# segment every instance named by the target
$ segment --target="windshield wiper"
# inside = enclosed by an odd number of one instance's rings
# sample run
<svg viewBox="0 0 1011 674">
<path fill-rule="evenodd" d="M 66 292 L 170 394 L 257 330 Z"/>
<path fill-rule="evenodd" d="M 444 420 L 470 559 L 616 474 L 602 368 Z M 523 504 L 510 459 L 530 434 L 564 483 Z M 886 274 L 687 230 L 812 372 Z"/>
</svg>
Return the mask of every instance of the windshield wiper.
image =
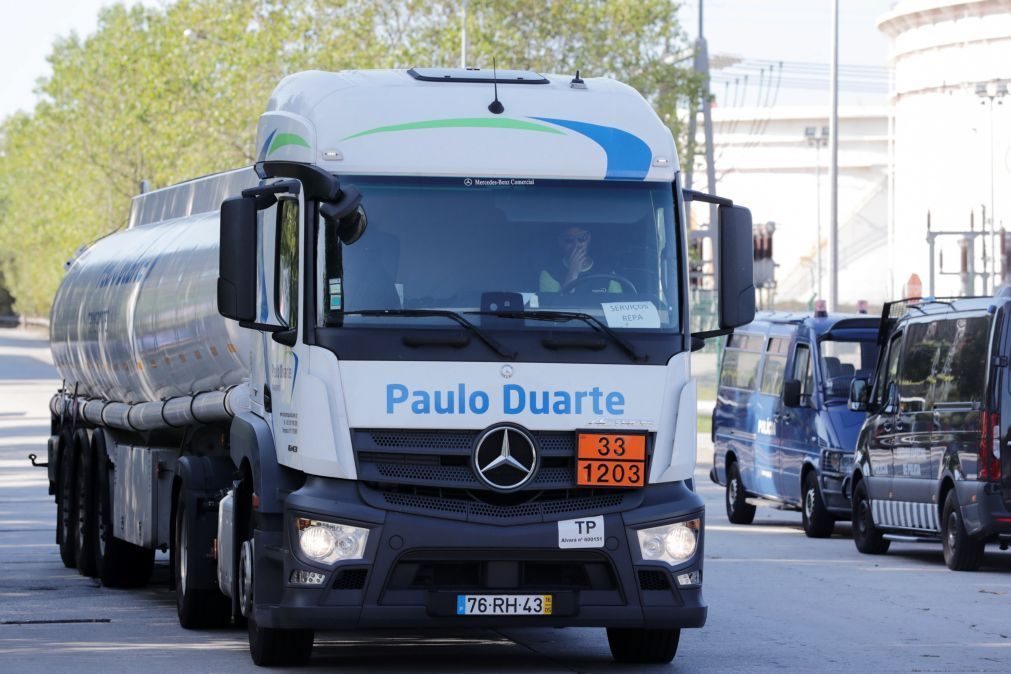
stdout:
<svg viewBox="0 0 1011 674">
<path fill-rule="evenodd" d="M 545 320 L 546 321 L 565 322 L 573 320 L 580 320 L 588 324 L 596 331 L 609 337 L 617 344 L 634 360 L 638 362 L 645 362 L 648 358 L 642 355 L 627 341 L 604 323 L 590 314 L 581 312 L 552 310 L 548 311 L 516 310 L 501 310 L 499 311 L 474 311 L 465 313 L 480 315 L 488 315 L 507 318 Z"/>
<path fill-rule="evenodd" d="M 516 353 L 507 351 L 496 341 L 459 313 L 451 310 L 423 309 L 373 309 L 369 310 L 346 311 L 343 315 L 357 315 L 369 317 L 442 317 L 447 318 L 457 323 L 475 336 L 503 358 L 512 359 L 516 358 Z"/>
</svg>

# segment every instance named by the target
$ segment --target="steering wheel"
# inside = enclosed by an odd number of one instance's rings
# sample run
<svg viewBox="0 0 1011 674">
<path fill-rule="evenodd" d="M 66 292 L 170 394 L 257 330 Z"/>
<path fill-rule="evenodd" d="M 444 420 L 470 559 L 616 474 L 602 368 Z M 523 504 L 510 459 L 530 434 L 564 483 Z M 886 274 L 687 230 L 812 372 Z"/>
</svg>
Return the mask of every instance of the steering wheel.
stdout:
<svg viewBox="0 0 1011 674">
<path fill-rule="evenodd" d="M 616 281 L 621 284 L 623 292 L 630 292 L 638 295 L 638 291 L 634 283 L 626 277 L 615 273 L 598 273 L 581 276 L 565 284 L 559 289 L 558 293 L 574 293 L 575 289 L 587 284 L 588 282 L 605 280 L 610 281 Z"/>
</svg>

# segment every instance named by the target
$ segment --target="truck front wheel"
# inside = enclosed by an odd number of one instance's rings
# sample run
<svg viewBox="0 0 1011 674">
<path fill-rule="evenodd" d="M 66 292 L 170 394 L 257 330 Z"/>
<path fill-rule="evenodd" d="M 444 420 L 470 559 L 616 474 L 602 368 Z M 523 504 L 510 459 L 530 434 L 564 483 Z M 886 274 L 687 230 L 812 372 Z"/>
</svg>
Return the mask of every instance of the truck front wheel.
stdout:
<svg viewBox="0 0 1011 674">
<path fill-rule="evenodd" d="M 175 521 L 172 562 L 177 602 L 177 611 L 180 625 L 186 629 L 212 628 L 226 626 L 231 620 L 231 601 L 216 589 L 194 588 L 188 573 L 190 564 L 191 550 L 195 544 L 199 555 L 199 542 L 194 540 L 194 533 L 187 516 L 186 500 L 181 493 L 177 504 Z"/>
<path fill-rule="evenodd" d="M 250 654 L 254 663 L 259 666 L 292 666 L 306 664 L 311 656 L 315 636 L 313 630 L 297 629 L 284 629 L 261 627 L 257 624 L 255 617 L 255 561 L 254 532 L 251 501 L 246 501 L 244 519 L 247 523 L 247 533 L 244 541 L 239 547 L 239 568 L 237 581 L 241 611 L 247 620 Z M 252 493 L 244 489 L 239 493 L 247 494 Z"/>
<path fill-rule="evenodd" d="M 671 662 L 676 654 L 679 643 L 680 629 L 663 630 L 614 628 L 607 628 L 608 643 L 614 660 L 621 663 L 646 663 L 661 664 Z"/>
</svg>

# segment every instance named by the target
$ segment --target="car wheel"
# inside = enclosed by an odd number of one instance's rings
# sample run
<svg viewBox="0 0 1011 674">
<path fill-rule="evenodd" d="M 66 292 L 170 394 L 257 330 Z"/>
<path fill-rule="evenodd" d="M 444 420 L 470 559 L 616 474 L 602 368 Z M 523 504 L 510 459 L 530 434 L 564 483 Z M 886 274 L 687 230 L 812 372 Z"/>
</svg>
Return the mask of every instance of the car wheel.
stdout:
<svg viewBox="0 0 1011 674">
<path fill-rule="evenodd" d="M 810 470 L 805 477 L 803 487 L 803 500 L 802 515 L 804 531 L 807 536 L 813 538 L 825 538 L 832 535 L 835 525 L 835 518 L 825 507 L 821 495 L 815 470 Z"/>
<path fill-rule="evenodd" d="M 757 507 L 746 502 L 746 493 L 740 477 L 737 461 L 730 463 L 727 469 L 726 501 L 726 510 L 729 521 L 736 524 L 752 524 Z"/>
<path fill-rule="evenodd" d="M 853 531 L 854 543 L 859 551 L 866 554 L 885 554 L 889 548 L 891 542 L 884 538 L 882 531 L 875 526 L 873 516 L 865 482 L 861 480 L 854 488 L 853 504 Z"/>
<path fill-rule="evenodd" d="M 643 663 L 662 664 L 671 662 L 675 656 L 679 645 L 680 629 L 663 630 L 612 628 L 607 628 L 607 635 L 608 643 L 614 660 L 621 663 Z"/>
<path fill-rule="evenodd" d="M 985 541 L 975 539 L 969 536 L 965 528 L 955 491 L 951 489 L 945 499 L 943 509 L 942 540 L 945 563 L 949 569 L 959 571 L 976 571 L 982 563 L 985 547 Z"/>
</svg>

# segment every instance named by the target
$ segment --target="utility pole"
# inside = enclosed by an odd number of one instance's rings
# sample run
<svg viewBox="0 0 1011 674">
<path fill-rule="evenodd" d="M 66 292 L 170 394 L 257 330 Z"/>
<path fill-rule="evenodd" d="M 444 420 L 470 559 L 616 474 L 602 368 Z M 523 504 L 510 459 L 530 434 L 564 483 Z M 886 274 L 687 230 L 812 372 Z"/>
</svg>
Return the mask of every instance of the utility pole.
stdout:
<svg viewBox="0 0 1011 674">
<path fill-rule="evenodd" d="M 694 70 L 701 75 L 703 86 L 701 94 L 701 105 L 703 120 L 707 182 L 708 193 L 715 193 L 716 186 L 710 92 L 709 64 L 707 43 L 704 36 L 704 1 L 699 0 L 698 36 L 696 43 L 694 62 Z M 714 279 L 719 279 L 719 244 L 718 207 L 714 204 L 709 205 L 710 217 L 706 237 L 710 239 L 712 268 Z M 690 112 L 688 135 L 690 144 L 693 148 L 697 131 L 697 120 L 698 110 L 694 108 Z M 686 171 L 685 188 L 692 189 L 693 181 L 694 155 Z"/>
<path fill-rule="evenodd" d="M 831 80 L 831 105 L 829 134 L 830 154 L 829 180 L 830 184 L 829 258 L 829 287 L 828 308 L 830 312 L 838 311 L 839 298 L 838 287 L 838 134 L 838 70 L 839 48 L 839 0 L 833 0 L 832 39 Z"/>
</svg>

